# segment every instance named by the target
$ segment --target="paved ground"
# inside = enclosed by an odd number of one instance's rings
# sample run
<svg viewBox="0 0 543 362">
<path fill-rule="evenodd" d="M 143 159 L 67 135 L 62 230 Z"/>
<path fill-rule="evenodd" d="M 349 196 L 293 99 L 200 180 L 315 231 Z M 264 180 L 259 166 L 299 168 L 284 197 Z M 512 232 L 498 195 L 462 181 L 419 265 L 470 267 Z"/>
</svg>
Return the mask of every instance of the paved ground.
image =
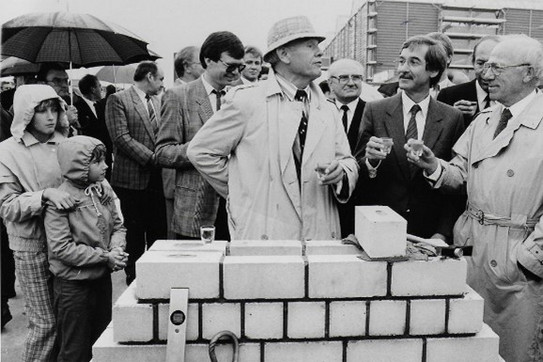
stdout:
<svg viewBox="0 0 543 362">
<path fill-rule="evenodd" d="M 27 320 L 24 314 L 24 302 L 22 293 L 17 282 L 16 283 L 16 288 L 17 296 L 9 300 L 9 304 L 13 319 L 1 330 L 1 356 L 0 361 L 8 362 L 19 361 L 21 356 L 23 343 L 26 335 L 26 328 Z M 113 301 L 115 301 L 126 288 L 124 272 L 117 272 L 112 274 L 113 290 Z"/>
</svg>

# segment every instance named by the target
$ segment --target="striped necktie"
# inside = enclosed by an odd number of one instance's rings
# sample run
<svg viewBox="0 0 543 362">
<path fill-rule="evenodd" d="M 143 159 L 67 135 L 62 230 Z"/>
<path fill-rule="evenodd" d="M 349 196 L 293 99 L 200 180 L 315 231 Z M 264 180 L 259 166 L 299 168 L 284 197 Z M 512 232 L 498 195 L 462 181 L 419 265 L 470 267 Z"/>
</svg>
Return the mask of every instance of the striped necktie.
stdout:
<svg viewBox="0 0 543 362">
<path fill-rule="evenodd" d="M 157 119 L 154 108 L 152 103 L 151 96 L 147 95 L 146 94 L 147 106 L 150 123 L 151 123 L 154 134 L 156 135 L 158 131 L 158 124 Z"/>
<path fill-rule="evenodd" d="M 416 121 L 416 115 L 421 109 L 421 108 L 418 104 L 414 104 L 416 105 L 413 105 L 410 111 L 409 111 L 411 115 L 408 125 L 406 133 L 406 140 L 413 139 L 418 139 L 418 133 Z"/>
</svg>

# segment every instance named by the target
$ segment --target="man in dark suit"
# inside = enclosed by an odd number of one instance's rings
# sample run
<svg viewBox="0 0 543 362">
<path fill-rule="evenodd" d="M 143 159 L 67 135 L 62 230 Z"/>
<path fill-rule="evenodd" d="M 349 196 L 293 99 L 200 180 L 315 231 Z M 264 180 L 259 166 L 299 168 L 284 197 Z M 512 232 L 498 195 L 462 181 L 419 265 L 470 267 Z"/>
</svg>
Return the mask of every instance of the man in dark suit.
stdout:
<svg viewBox="0 0 543 362">
<path fill-rule="evenodd" d="M 190 141 L 203 125 L 220 108 L 225 86 L 236 84 L 244 67 L 243 61 L 244 53 L 243 45 L 236 35 L 226 31 L 213 33 L 202 44 L 199 59 L 205 71 L 198 79 L 190 83 L 169 89 L 162 98 L 162 120 L 157 139 L 157 153 L 159 162 L 163 167 L 176 168 L 176 185 L 174 199 L 174 208 L 171 228 L 182 239 L 200 239 L 200 226 L 216 225 L 216 240 L 230 240 L 225 202 L 191 164 L 187 157 L 186 151 Z"/>
<path fill-rule="evenodd" d="M 387 205 L 408 220 L 407 232 L 424 238 L 437 237 L 448 241 L 452 235 L 452 228 L 457 216 L 449 206 L 448 199 L 439 192 L 434 191 L 417 168 L 409 166 L 403 145 L 410 139 L 421 140 L 435 153 L 448 160 L 452 158 L 451 149 L 464 130 L 462 113 L 452 107 L 436 101 L 429 94 L 430 88 L 437 83 L 446 67 L 446 54 L 442 46 L 434 40 L 424 36 L 417 36 L 409 39 L 403 44 L 398 63 L 399 86 L 404 91 L 389 98 L 366 104 L 361 126 L 359 143 L 356 148 L 356 157 L 359 163 L 363 186 L 362 191 L 363 203 L 371 205 Z M 385 152 L 382 137 L 392 138 L 394 143 L 390 155 Z"/>
<path fill-rule="evenodd" d="M 349 141 L 350 148 L 354 154 L 359 135 L 359 130 L 363 112 L 366 103 L 360 97 L 362 90 L 362 86 L 364 71 L 362 64 L 352 59 L 341 59 L 332 63 L 328 71 L 329 75 L 328 83 L 331 91 L 335 98 L 333 102 L 337 108 Z M 357 187 L 346 204 L 342 204 L 338 203 L 338 209 L 340 220 L 342 237 L 346 237 L 350 234 L 354 233 L 354 208 L 359 202 L 359 196 L 360 188 Z"/>
<path fill-rule="evenodd" d="M 160 101 L 156 95 L 161 91 L 164 75 L 154 62 L 146 61 L 139 64 L 134 74 L 134 86 L 126 90 L 110 95 L 106 107 L 106 124 L 113 143 L 115 161 L 113 166 L 111 183 L 120 200 L 125 226 L 127 230 L 127 251 L 129 255 L 126 271 L 128 285 L 135 277 L 135 261 L 143 254 L 146 244 L 149 248 L 156 239 L 166 238 L 166 216 L 161 173 L 155 153 L 156 134 L 160 120 Z"/>
<path fill-rule="evenodd" d="M 465 126 L 467 128 L 477 113 L 491 105 L 490 99 L 488 95 L 488 82 L 482 77 L 483 73 L 483 67 L 497 43 L 500 42 L 500 37 L 495 35 L 490 35 L 482 38 L 475 44 L 472 55 L 472 62 L 476 78 L 471 81 L 446 88 L 441 90 L 438 95 L 437 99 L 458 109 L 463 113 Z"/>
<path fill-rule="evenodd" d="M 105 102 L 102 102 L 102 87 L 97 77 L 93 75 L 87 74 L 78 83 L 79 89 L 82 95 L 74 104 L 77 110 L 79 125 L 80 123 L 80 134 L 96 138 L 103 142 L 106 147 L 106 156 L 105 160 L 108 167 L 106 174 L 106 178 L 109 182 L 111 178 L 112 158 L 113 147 L 105 121 Z"/>
</svg>

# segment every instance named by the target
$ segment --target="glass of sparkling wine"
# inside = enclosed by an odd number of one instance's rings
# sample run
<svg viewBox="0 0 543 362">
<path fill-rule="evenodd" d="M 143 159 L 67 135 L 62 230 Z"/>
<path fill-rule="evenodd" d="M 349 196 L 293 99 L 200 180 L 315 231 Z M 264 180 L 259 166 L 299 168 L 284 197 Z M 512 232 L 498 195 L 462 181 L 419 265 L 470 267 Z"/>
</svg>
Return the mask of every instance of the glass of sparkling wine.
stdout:
<svg viewBox="0 0 543 362">
<path fill-rule="evenodd" d="M 411 154 L 417 157 L 421 157 L 423 153 L 423 146 L 424 144 L 422 140 L 410 139 L 408 142 L 411 148 Z"/>
<path fill-rule="evenodd" d="M 325 172 L 330 163 L 331 162 L 321 161 L 319 162 L 317 162 L 315 170 L 317 174 L 317 178 L 320 180 L 321 180 L 325 177 L 326 173 Z"/>
<path fill-rule="evenodd" d="M 200 228 L 201 239 L 204 244 L 208 244 L 214 241 L 215 237 L 215 226 L 211 225 L 205 225 Z"/>
<path fill-rule="evenodd" d="M 390 154 L 393 144 L 393 138 L 383 137 L 381 138 L 382 144 L 382 152 L 387 153 L 385 154 Z"/>
</svg>

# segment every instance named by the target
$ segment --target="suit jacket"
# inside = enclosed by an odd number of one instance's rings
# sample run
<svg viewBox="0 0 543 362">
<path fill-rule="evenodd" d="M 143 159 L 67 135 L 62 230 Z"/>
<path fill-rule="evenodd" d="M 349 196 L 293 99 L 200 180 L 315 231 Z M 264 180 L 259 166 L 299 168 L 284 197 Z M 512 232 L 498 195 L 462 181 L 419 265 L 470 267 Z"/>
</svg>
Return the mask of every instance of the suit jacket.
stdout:
<svg viewBox="0 0 543 362">
<path fill-rule="evenodd" d="M 112 94 L 107 100 L 106 109 L 106 124 L 113 143 L 114 157 L 115 162 L 112 172 L 111 185 L 134 190 L 142 190 L 147 188 L 154 166 L 150 164 L 154 152 L 156 139 L 146 106 L 139 97 L 135 89 L 132 87 L 126 90 Z M 153 96 L 152 100 L 156 113 L 157 121 L 160 121 L 160 102 L 157 96 Z"/>
<path fill-rule="evenodd" d="M 163 96 L 161 114 L 162 120 L 157 137 L 157 158 L 162 167 L 176 168 L 176 177 L 174 197 L 174 208 L 172 222 L 172 230 L 179 234 L 192 237 L 200 237 L 200 225 L 214 225 L 216 218 L 219 202 L 219 196 L 188 160 L 186 152 L 189 143 L 202 126 L 213 114 L 213 110 L 201 78 L 192 82 L 169 89 Z"/>
<path fill-rule="evenodd" d="M 361 203 L 367 205 L 388 205 L 408 221 L 408 232 L 423 237 L 430 237 L 437 232 L 451 238 L 453 225 L 459 213 L 450 200 L 451 196 L 447 196 L 433 189 L 424 177 L 420 168 L 412 175 L 403 146 L 406 142 L 401 93 L 389 98 L 366 104 L 360 131 L 361 136 L 356 149 L 356 157 L 359 163 L 362 194 Z M 431 98 L 422 139 L 437 157 L 447 160 L 452 158 L 452 147 L 464 131 L 462 112 Z M 378 168 L 376 178 L 370 179 L 365 161 L 365 148 L 370 136 L 393 138 L 394 143 L 392 151 Z"/>
<path fill-rule="evenodd" d="M 475 114 L 476 115 L 480 112 L 479 105 L 477 97 L 476 84 L 475 85 L 476 79 L 472 80 L 472 81 L 456 85 L 442 89 L 437 96 L 437 100 L 452 106 L 456 101 L 461 100 L 465 100 L 477 102 L 477 108 Z M 465 114 L 464 114 L 464 125 L 466 129 L 475 117 Z"/>
</svg>

